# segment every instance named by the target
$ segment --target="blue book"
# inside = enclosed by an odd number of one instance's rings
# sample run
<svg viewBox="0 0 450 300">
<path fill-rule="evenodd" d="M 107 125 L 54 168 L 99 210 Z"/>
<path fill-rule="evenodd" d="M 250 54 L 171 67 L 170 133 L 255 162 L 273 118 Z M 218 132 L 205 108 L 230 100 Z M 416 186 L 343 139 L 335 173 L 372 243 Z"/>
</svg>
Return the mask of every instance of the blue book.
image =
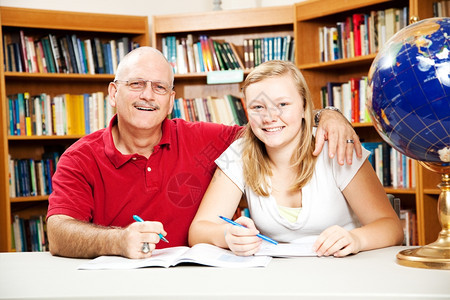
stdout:
<svg viewBox="0 0 450 300">
<path fill-rule="evenodd" d="M 76 57 L 76 53 L 74 50 L 72 39 L 69 35 L 67 35 L 65 40 L 67 43 L 69 53 L 69 57 L 71 64 L 73 72 L 74 73 L 80 73 L 77 62 Z"/>
<path fill-rule="evenodd" d="M 16 125 L 15 117 L 14 104 L 14 100 L 8 97 L 8 103 L 9 121 L 9 134 L 12 135 L 16 135 L 16 132 L 17 134 L 15 123 Z"/>
<path fill-rule="evenodd" d="M 380 144 L 381 146 L 382 142 L 362 142 L 361 145 L 366 149 L 371 152 L 371 153 L 368 158 L 369 161 L 372 165 L 375 171 L 376 168 L 375 163 L 375 149 L 377 149 Z"/>
<path fill-rule="evenodd" d="M 199 56 L 200 68 L 201 72 L 205 72 L 205 67 L 203 58 L 203 54 L 201 46 L 201 43 L 199 42 L 197 42 L 197 47 Z"/>
<path fill-rule="evenodd" d="M 22 247 L 21 251 L 23 252 L 27 251 L 26 235 L 25 228 L 25 223 L 23 218 L 20 218 L 19 221 L 19 225 L 21 233 Z"/>
<path fill-rule="evenodd" d="M 50 159 L 45 159 L 44 161 L 45 171 L 45 175 L 46 189 L 49 196 L 52 192 L 52 187 L 51 176 L 52 178 L 50 163 Z"/>
<path fill-rule="evenodd" d="M 104 45 L 103 43 L 103 54 L 105 66 L 105 72 L 108 74 L 113 74 L 112 58 L 111 53 L 111 47 L 109 43 L 105 43 Z"/>
<path fill-rule="evenodd" d="M 14 177 L 15 183 L 15 193 L 17 197 L 20 197 L 21 195 L 20 185 L 21 183 L 20 169 L 19 162 L 17 159 L 14 159 L 14 167 L 15 179 Z"/>
<path fill-rule="evenodd" d="M 180 118 L 181 114 L 180 113 L 180 99 L 178 98 L 176 98 L 174 103 L 174 108 L 172 114 L 172 118 Z"/>
<path fill-rule="evenodd" d="M 78 47 L 80 55 L 80 62 L 82 70 L 84 74 L 88 74 L 89 73 L 87 63 L 87 59 L 85 47 L 84 42 L 80 40 L 82 39 L 77 39 Z"/>
<path fill-rule="evenodd" d="M 90 128 L 90 115 L 89 104 L 89 100 L 90 94 L 86 93 L 84 94 L 83 95 L 84 106 L 85 128 L 85 134 L 89 134 L 91 133 Z"/>
<path fill-rule="evenodd" d="M 18 120 L 19 128 L 18 135 L 26 135 L 26 131 L 25 114 L 26 114 L 25 109 L 25 102 L 24 95 L 23 93 L 19 93 L 17 94 L 18 104 L 18 110 L 19 116 Z"/>
<path fill-rule="evenodd" d="M 15 135 L 21 135 L 20 126 L 20 116 L 19 105 L 19 101 L 16 97 L 16 99 L 14 99 L 14 103 L 15 121 Z"/>
</svg>

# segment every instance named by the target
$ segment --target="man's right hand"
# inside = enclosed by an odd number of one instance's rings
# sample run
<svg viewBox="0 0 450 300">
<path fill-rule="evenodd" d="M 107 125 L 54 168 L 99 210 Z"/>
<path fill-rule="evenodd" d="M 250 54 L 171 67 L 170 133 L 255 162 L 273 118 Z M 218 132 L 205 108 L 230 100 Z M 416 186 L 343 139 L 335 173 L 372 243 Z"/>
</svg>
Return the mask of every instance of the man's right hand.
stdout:
<svg viewBox="0 0 450 300">
<path fill-rule="evenodd" d="M 117 255 L 132 258 L 141 258 L 150 257 L 152 252 L 160 239 L 158 233 L 166 234 L 160 222 L 134 222 L 125 228 L 109 227 L 105 227 L 86 222 L 80 221 L 65 215 L 53 215 L 48 218 L 47 223 L 47 232 L 51 254 L 65 257 L 88 258 L 92 258 L 104 255 Z M 144 242 L 148 242 L 150 251 L 146 254 L 142 252 L 142 247 Z"/>
<path fill-rule="evenodd" d="M 123 256 L 131 258 L 146 258 L 152 256 L 152 251 L 156 248 L 156 244 L 160 241 L 159 233 L 166 235 L 166 233 L 163 229 L 163 225 L 159 222 L 153 222 L 147 221 L 145 222 L 134 222 L 124 229 L 123 235 L 124 245 L 125 246 Z M 144 243 L 148 243 L 148 253 L 143 252 Z"/>
</svg>

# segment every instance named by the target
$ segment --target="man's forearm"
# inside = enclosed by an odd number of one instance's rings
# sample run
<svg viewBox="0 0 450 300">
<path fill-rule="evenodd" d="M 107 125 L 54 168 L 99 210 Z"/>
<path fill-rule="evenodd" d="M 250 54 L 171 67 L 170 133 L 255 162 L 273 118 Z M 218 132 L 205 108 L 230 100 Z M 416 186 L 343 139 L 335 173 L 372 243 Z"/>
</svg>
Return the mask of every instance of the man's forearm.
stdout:
<svg viewBox="0 0 450 300">
<path fill-rule="evenodd" d="M 119 228 L 113 228 L 103 227 L 89 223 L 84 222 L 63 216 L 51 216 L 48 221 L 47 228 L 50 252 L 54 255 L 69 257 L 88 258 L 96 257 L 102 255 L 123 255 L 120 243 L 123 230 Z"/>
</svg>

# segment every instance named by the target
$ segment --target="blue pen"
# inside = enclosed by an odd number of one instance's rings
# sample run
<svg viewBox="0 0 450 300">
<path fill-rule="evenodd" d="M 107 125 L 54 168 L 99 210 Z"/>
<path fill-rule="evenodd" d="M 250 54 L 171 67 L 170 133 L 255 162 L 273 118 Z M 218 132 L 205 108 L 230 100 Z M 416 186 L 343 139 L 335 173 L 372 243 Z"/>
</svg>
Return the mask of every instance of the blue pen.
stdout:
<svg viewBox="0 0 450 300">
<path fill-rule="evenodd" d="M 133 215 L 133 219 L 138 222 L 144 222 L 144 220 L 142 218 L 137 215 Z M 167 243 L 169 243 L 169 242 L 161 233 L 157 234 L 159 235 L 160 239 Z"/>
<path fill-rule="evenodd" d="M 275 245 L 279 244 L 278 243 L 278 242 L 266 236 L 261 234 L 257 234 L 258 237 L 262 239 Z M 229 223 L 233 225 L 239 226 L 240 227 L 246 228 L 246 227 L 228 218 L 221 216 L 219 216 L 220 218 Z"/>
</svg>

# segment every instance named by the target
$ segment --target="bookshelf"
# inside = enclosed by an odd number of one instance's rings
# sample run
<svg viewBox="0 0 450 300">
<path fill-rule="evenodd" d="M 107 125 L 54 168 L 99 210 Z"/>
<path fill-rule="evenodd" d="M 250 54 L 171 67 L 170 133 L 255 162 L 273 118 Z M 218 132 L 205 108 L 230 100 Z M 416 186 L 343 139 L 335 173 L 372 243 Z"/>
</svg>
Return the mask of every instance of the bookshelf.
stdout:
<svg viewBox="0 0 450 300">
<path fill-rule="evenodd" d="M 107 84 L 115 78 L 113 74 L 40 73 L 33 73 L 5 71 L 3 64 L 5 55 L 4 50 L 4 36 L 15 34 L 21 30 L 26 34 L 36 39 L 49 34 L 59 36 L 74 34 L 83 39 L 89 39 L 98 38 L 104 42 L 125 37 L 142 45 L 150 45 L 148 21 L 147 17 L 70 12 L 4 7 L 0 7 L 0 34 L 2 38 L 0 42 L 0 60 L 2 64 L 0 71 L 0 116 L 1 120 L 0 145 L 0 251 L 12 251 L 12 216 L 16 214 L 23 218 L 46 213 L 48 202 L 48 196 L 11 197 L 9 191 L 8 154 L 13 158 L 26 158 L 41 159 L 44 153 L 50 151 L 63 151 L 83 135 L 39 136 L 8 135 L 7 127 L 8 105 L 7 95 L 28 92 L 32 95 L 43 93 L 53 96 L 63 93 L 76 94 L 102 92 L 107 96 Z"/>
<path fill-rule="evenodd" d="M 244 39 L 249 39 L 289 35 L 293 36 L 293 6 L 279 6 L 277 7 L 270 7 L 234 10 L 170 15 L 153 16 L 152 28 L 152 43 L 155 48 L 162 50 L 162 39 L 170 35 L 178 37 L 184 37 L 188 34 L 192 34 L 196 38 L 200 35 L 206 35 L 215 40 L 224 40 L 235 45 L 239 58 L 244 59 L 244 48 L 243 43 Z M 176 97 L 190 98 L 211 96 L 222 97 L 227 94 L 231 94 L 237 96 L 241 96 L 240 87 L 239 83 L 208 85 L 205 72 L 200 73 L 175 74 L 175 87 Z M 245 70 L 244 74 L 248 74 L 249 70 Z"/>
<path fill-rule="evenodd" d="M 325 26 L 334 26 L 348 17 L 358 13 L 368 14 L 372 11 L 383 10 L 390 8 L 396 8 L 407 7 L 409 11 L 409 17 L 421 19 L 433 17 L 433 0 L 351 0 L 343 2 L 338 2 L 330 0 L 307 1 L 294 4 L 294 36 L 296 52 L 296 64 L 302 71 L 309 85 L 314 101 L 315 107 L 321 107 L 321 89 L 328 82 L 345 82 L 352 78 L 359 78 L 367 75 L 371 64 L 377 52 L 358 56 L 326 61 L 321 60 L 319 37 L 319 28 Z M 419 245 L 424 245 L 434 241 L 441 229 L 437 215 L 437 201 L 440 191 L 436 186 L 440 181 L 440 177 L 415 163 L 416 175 L 415 188 L 403 188 L 385 187 L 386 192 L 393 194 L 401 199 L 402 208 L 411 209 L 416 212 L 418 241 Z M 371 142 L 382 140 L 371 123 L 364 123 L 354 122 L 354 127 L 362 141 Z M 305 40 L 310 42 L 303 44 Z"/>
</svg>

